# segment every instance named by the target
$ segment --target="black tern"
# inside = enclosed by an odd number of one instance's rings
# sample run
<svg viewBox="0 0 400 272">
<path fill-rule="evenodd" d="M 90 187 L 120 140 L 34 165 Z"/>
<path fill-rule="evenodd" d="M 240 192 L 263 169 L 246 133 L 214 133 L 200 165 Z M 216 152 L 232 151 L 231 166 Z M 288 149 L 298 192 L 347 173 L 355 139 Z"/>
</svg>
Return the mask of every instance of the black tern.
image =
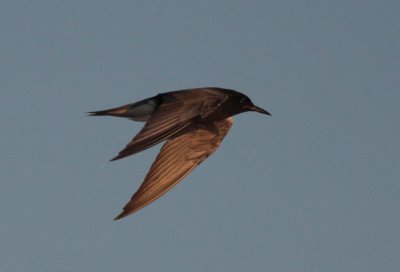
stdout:
<svg viewBox="0 0 400 272">
<path fill-rule="evenodd" d="M 139 210 L 159 198 L 184 178 L 204 160 L 216 150 L 234 122 L 232 116 L 243 112 L 250 111 L 271 115 L 268 111 L 254 105 L 247 96 L 237 91 L 214 87 L 206 87 L 161 93 L 153 97 L 134 103 L 111 109 L 89 112 L 93 116 L 109 116 L 124 117 L 136 121 L 146 122 L 142 129 L 112 161 L 140 152 L 166 140 L 139 189 L 134 193 L 130 201 L 124 206 L 123 210 L 114 220 L 120 219 Z"/>
</svg>

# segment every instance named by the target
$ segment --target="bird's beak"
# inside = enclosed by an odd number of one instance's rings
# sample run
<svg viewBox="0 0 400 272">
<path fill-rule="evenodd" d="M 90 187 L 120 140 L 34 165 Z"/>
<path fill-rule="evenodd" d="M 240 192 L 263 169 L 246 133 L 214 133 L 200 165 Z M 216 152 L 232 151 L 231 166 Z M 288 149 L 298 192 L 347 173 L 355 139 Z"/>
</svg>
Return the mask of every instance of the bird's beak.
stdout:
<svg viewBox="0 0 400 272">
<path fill-rule="evenodd" d="M 271 113 L 270 113 L 264 109 L 256 106 L 255 105 L 251 105 L 253 106 L 249 107 L 249 110 L 252 111 L 258 112 L 263 114 L 270 115 L 271 117 Z"/>
</svg>

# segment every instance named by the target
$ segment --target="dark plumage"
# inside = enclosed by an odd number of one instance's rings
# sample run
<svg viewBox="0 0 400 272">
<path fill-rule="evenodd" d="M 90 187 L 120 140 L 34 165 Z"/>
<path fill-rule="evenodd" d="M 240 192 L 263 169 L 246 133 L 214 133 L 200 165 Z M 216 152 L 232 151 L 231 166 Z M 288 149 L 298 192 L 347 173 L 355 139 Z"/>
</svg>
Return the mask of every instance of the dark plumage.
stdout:
<svg viewBox="0 0 400 272">
<path fill-rule="evenodd" d="M 122 213 L 114 219 L 119 219 L 137 211 L 160 197 L 180 181 L 205 159 L 215 151 L 229 130 L 233 122 L 232 116 L 246 111 L 254 111 L 265 114 L 270 115 L 267 111 L 254 105 L 248 97 L 241 93 L 233 90 L 212 87 L 192 89 L 162 93 L 150 98 L 132 104 L 128 104 L 120 107 L 106 110 L 92 112 L 88 114 L 95 116 L 107 115 L 127 118 L 137 121 L 146 121 L 145 125 L 141 130 L 112 161 L 137 153 L 161 142 L 166 140 L 157 157 L 140 187 L 123 209 Z"/>
</svg>

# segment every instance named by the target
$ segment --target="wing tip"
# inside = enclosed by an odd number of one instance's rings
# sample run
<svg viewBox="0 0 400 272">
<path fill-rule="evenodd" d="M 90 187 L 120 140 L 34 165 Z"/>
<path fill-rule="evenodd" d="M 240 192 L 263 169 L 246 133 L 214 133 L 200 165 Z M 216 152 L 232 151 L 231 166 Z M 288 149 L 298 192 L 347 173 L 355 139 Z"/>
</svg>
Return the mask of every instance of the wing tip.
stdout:
<svg viewBox="0 0 400 272">
<path fill-rule="evenodd" d="M 151 146 L 144 148 L 140 146 L 138 146 L 134 144 L 128 144 L 127 147 L 120 151 L 117 156 L 116 156 L 109 161 L 113 161 L 121 159 L 135 154 L 142 151 L 147 148 L 151 147 Z"/>
<path fill-rule="evenodd" d="M 112 220 L 116 221 L 123 218 L 124 217 L 128 215 L 124 213 L 126 212 L 124 211 L 122 212 Z"/>
<path fill-rule="evenodd" d="M 121 151 L 118 155 L 111 159 L 109 160 L 111 161 L 115 161 L 126 157 L 134 154 L 138 152 L 127 152 Z"/>
<path fill-rule="evenodd" d="M 132 214 L 138 210 L 136 209 L 126 209 L 124 208 L 122 212 L 113 219 L 115 221 L 123 218 L 131 214 Z"/>
<path fill-rule="evenodd" d="M 111 161 L 115 161 L 122 158 L 120 155 L 118 155 L 113 158 L 109 160 Z"/>
</svg>

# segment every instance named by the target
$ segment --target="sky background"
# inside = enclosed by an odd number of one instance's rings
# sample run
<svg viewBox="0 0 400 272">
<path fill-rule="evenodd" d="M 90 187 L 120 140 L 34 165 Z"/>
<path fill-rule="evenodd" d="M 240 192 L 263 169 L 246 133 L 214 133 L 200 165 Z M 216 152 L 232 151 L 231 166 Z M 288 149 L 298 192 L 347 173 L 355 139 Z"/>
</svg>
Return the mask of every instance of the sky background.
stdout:
<svg viewBox="0 0 400 272">
<path fill-rule="evenodd" d="M 399 271 L 400 265 L 400 15 L 399 1 L 65 1 L 0 1 L 0 174 L 0 271 L 57 271 L 278 271 L 282 272 L 315 271 Z M 137 101 L 165 91 L 204 86 L 220 86 L 244 92 L 258 105 L 270 111 L 273 117 L 248 112 L 235 117 L 235 124 L 217 152 L 170 192 L 138 213 L 118 221 L 112 221 L 141 183 L 161 145 L 117 162 L 108 162 L 140 129 L 143 124 L 112 117 L 86 117 L 85 112 L 113 107 Z"/>
</svg>

